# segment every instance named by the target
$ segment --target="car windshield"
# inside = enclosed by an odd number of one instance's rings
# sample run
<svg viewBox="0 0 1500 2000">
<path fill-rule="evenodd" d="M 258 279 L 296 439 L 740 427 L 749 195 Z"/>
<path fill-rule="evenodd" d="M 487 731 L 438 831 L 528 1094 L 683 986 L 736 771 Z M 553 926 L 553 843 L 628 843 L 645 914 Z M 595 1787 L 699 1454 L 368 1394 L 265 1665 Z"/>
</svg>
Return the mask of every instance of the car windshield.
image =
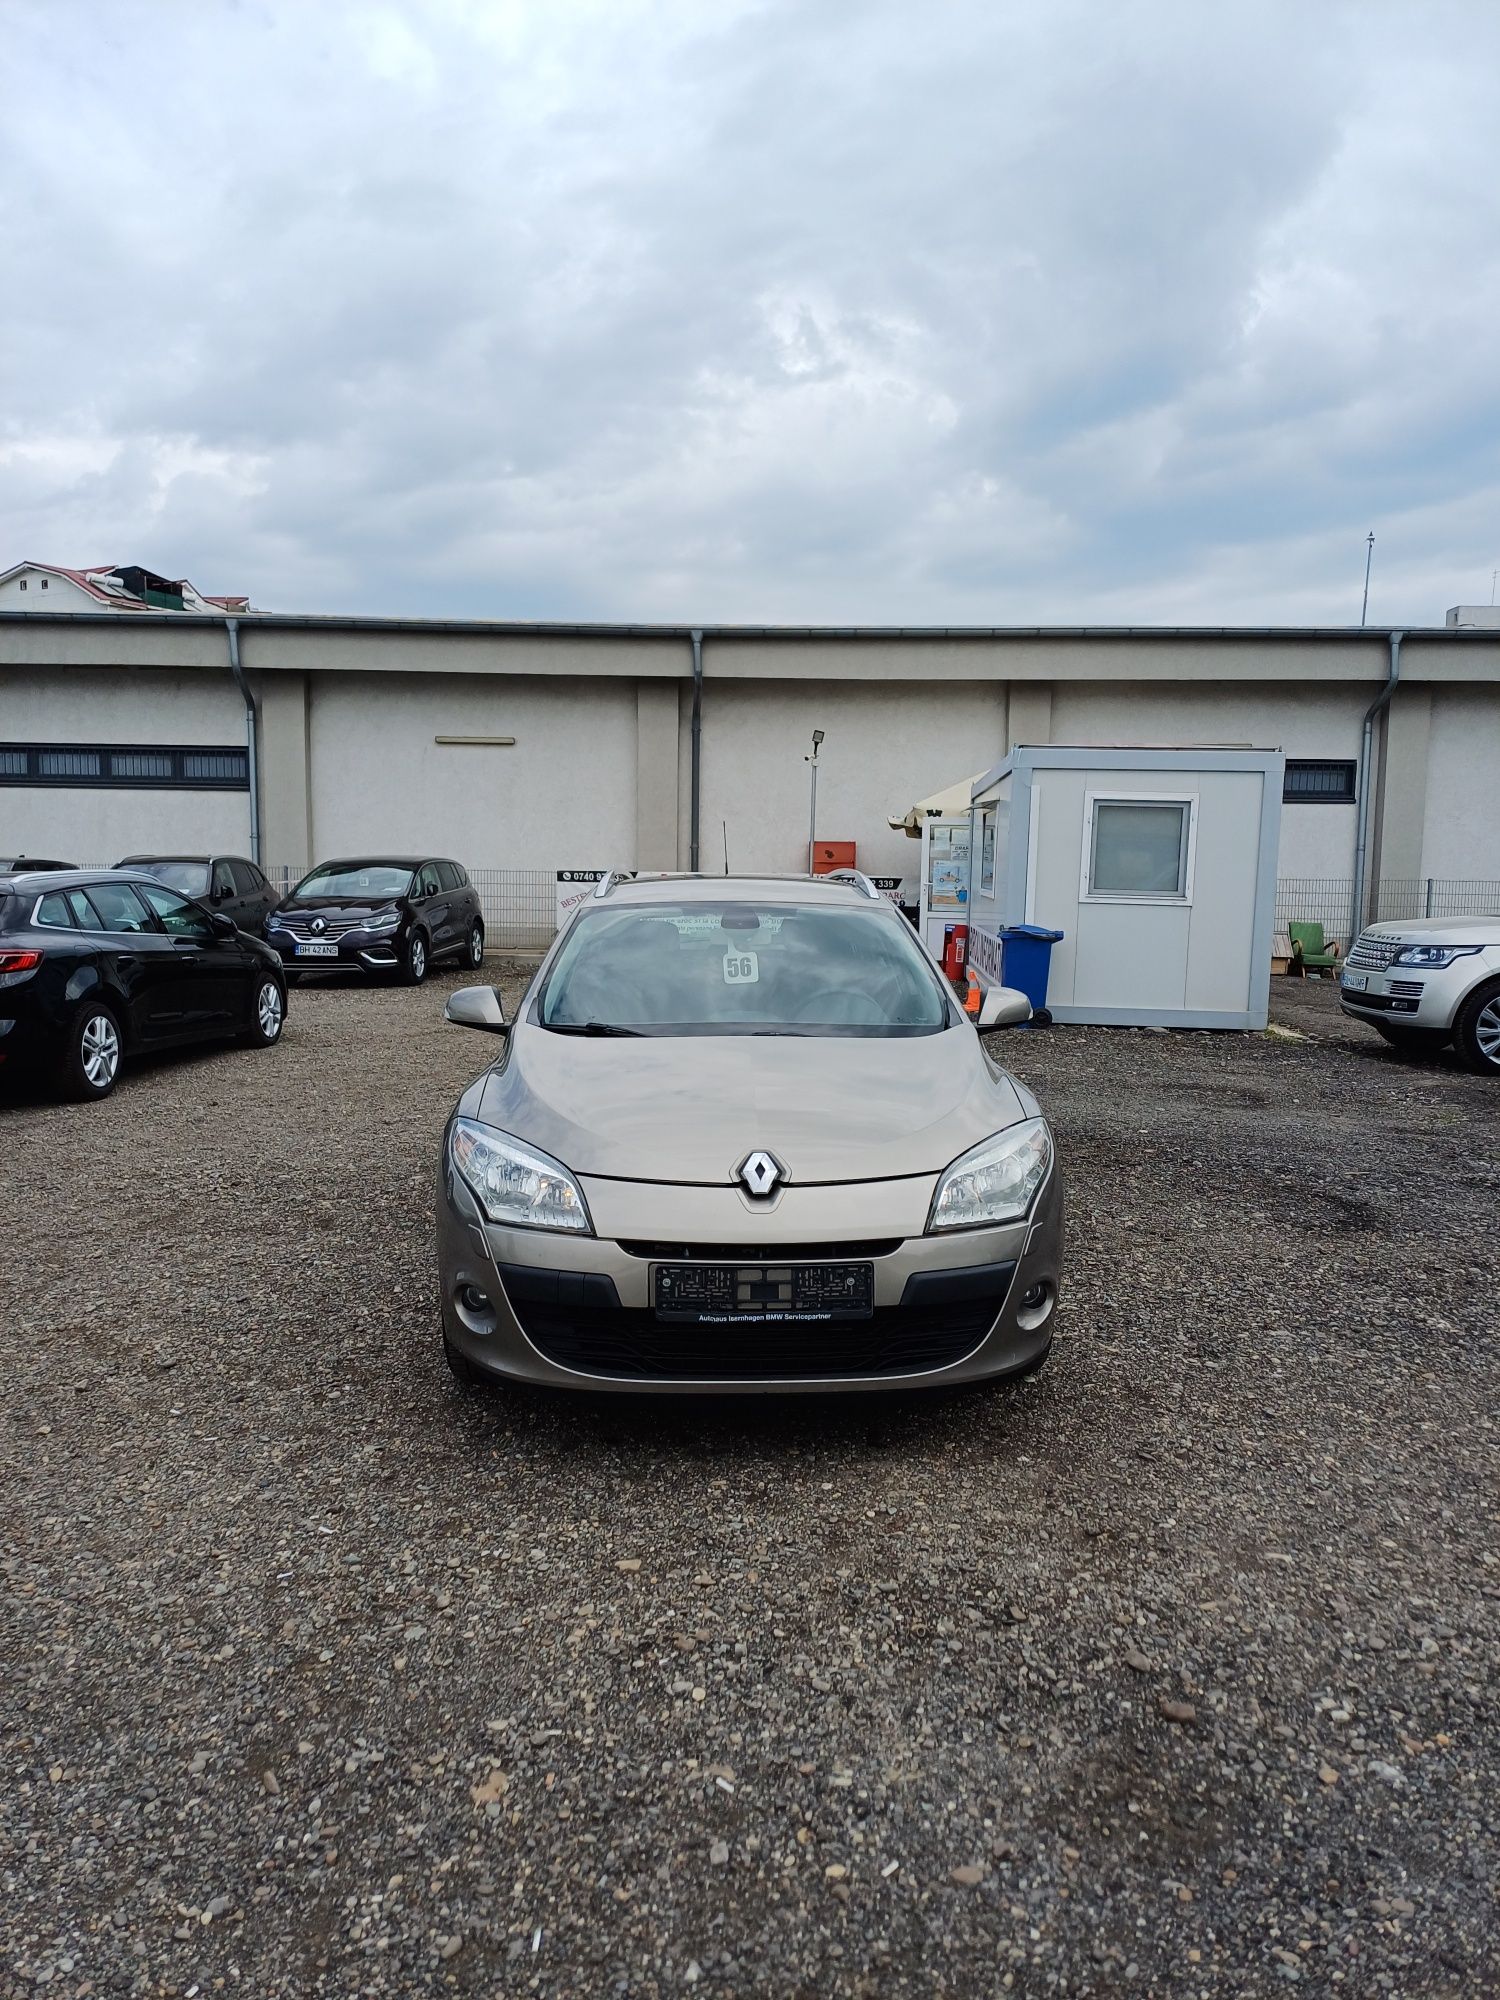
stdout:
<svg viewBox="0 0 1500 2000">
<path fill-rule="evenodd" d="M 600 1033 L 613 1030 L 654 1035 L 768 1035 L 907 1037 L 940 1032 L 951 1019 L 941 984 L 903 920 L 885 910 L 750 902 L 690 903 L 595 910 L 580 915 L 566 937 L 539 997 L 538 1020 L 553 1032 Z"/>
<path fill-rule="evenodd" d="M 405 866 L 383 862 L 349 862 L 316 869 L 293 890 L 293 899 L 302 900 L 343 897 L 363 901 L 407 896 L 411 888 L 412 871 Z"/>
<path fill-rule="evenodd" d="M 158 880 L 182 894 L 191 897 L 203 896 L 208 887 L 208 865 L 205 861 L 154 859 L 133 860 L 128 866 Z"/>
</svg>

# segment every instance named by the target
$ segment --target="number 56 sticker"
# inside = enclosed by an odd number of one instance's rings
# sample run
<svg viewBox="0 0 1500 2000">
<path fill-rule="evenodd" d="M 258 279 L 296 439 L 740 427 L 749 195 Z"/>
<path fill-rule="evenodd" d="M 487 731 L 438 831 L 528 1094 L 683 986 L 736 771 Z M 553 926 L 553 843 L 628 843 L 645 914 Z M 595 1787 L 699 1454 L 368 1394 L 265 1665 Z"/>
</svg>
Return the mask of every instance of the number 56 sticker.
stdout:
<svg viewBox="0 0 1500 2000">
<path fill-rule="evenodd" d="M 730 952 L 725 955 L 723 962 L 723 977 L 726 984 L 758 983 L 758 955 L 753 952 Z"/>
</svg>

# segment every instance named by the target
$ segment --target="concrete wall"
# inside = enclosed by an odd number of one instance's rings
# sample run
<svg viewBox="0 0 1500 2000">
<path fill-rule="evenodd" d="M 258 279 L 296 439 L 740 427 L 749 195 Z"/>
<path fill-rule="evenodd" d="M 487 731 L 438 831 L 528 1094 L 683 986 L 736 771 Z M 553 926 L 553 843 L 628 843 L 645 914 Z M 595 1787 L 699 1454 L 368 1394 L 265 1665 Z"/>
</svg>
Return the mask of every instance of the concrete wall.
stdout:
<svg viewBox="0 0 1500 2000">
<path fill-rule="evenodd" d="M 1442 878 L 1500 881 L 1500 696 L 1492 689 L 1445 687 L 1432 690 L 1421 867 L 1413 873 Z M 1383 866 L 1386 876 L 1399 872 Z"/>
<path fill-rule="evenodd" d="M 311 778 L 310 859 L 350 853 L 436 851 L 474 868 L 544 868 L 633 864 L 636 840 L 637 689 L 634 682 L 349 673 L 313 679 L 308 732 Z M 437 735 L 514 735 L 514 747 L 441 746 Z M 267 814 L 267 861 L 298 866 L 298 856 L 279 853 L 283 838 Z"/>
<path fill-rule="evenodd" d="M 240 746 L 245 740 L 244 710 L 231 682 L 191 671 L 22 667 L 0 671 L 0 741 L 167 743 Z M 131 851 L 249 850 L 248 793 L 19 786 L 0 786 L 0 853 L 23 852 L 91 864 L 111 863 Z"/>
<path fill-rule="evenodd" d="M 914 684 L 883 680 L 865 685 L 819 680 L 793 682 L 732 679 L 707 681 L 703 699 L 702 866 L 711 872 L 722 867 L 725 820 L 731 869 L 795 872 L 805 868 L 809 826 L 809 755 L 813 728 L 825 730 L 819 770 L 818 827 L 819 839 L 856 841 L 859 866 L 873 874 L 917 875 L 921 844 L 889 829 L 887 819 L 941 786 L 980 768 L 1003 749 L 1007 699 L 1003 684 L 967 681 Z M 684 699 L 678 784 L 685 811 L 689 783 L 688 702 Z M 686 825 L 678 842 L 682 866 L 688 865 Z"/>
<path fill-rule="evenodd" d="M 688 860 L 690 649 L 686 632 L 254 619 L 242 622 L 242 655 L 262 706 L 264 861 L 298 868 L 338 847 L 445 847 L 473 867 L 661 866 Z M 1362 711 L 1385 677 L 1385 634 L 1054 632 L 769 635 L 708 629 L 704 644 L 702 864 L 722 865 L 725 820 L 734 868 L 798 869 L 805 858 L 810 732 L 824 729 L 818 832 L 853 841 L 871 873 L 913 874 L 919 849 L 885 824 L 917 798 L 998 761 L 1014 742 L 1235 743 L 1281 747 L 1290 757 L 1357 757 Z M 0 611 L 0 739 L 243 742 L 222 620 L 142 615 L 42 616 Z M 1500 631 L 1410 633 L 1377 768 L 1389 780 L 1371 831 L 1381 875 L 1500 876 Z M 130 845 L 246 845 L 249 815 L 244 794 L 55 792 L 0 787 L 2 840 L 38 852 L 66 829 L 63 851 L 98 860 Z M 1283 876 L 1349 876 L 1356 837 L 1353 807 L 1295 805 L 1284 810 L 1279 863 Z M 439 735 L 514 735 L 514 748 L 437 746 Z"/>
<path fill-rule="evenodd" d="M 1211 745 L 1282 749 L 1290 759 L 1358 759 L 1363 712 L 1373 691 L 1360 686 L 1277 684 L 1250 687 L 1178 683 L 1168 686 L 1125 687 L 1104 681 L 1059 685 L 1054 694 L 1051 741 L 1087 745 Z M 1278 874 L 1284 877 L 1344 877 L 1352 875 L 1356 834 L 1354 805 L 1286 805 L 1282 811 Z"/>
</svg>

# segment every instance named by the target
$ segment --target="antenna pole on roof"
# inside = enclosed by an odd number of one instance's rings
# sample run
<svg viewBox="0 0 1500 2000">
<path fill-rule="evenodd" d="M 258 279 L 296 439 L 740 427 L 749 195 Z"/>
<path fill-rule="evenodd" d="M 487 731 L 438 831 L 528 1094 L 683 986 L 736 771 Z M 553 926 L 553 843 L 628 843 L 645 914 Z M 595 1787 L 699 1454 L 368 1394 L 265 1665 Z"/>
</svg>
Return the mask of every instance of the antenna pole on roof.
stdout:
<svg viewBox="0 0 1500 2000">
<path fill-rule="evenodd" d="M 1363 628 L 1366 623 L 1371 567 L 1375 535 L 1371 530 L 1367 536 L 1367 557 L 1361 613 L 1359 624 Z"/>
<path fill-rule="evenodd" d="M 729 872 L 729 862 L 727 844 L 727 819 L 721 823 L 723 830 L 724 862 L 724 873 L 727 878 Z"/>
</svg>

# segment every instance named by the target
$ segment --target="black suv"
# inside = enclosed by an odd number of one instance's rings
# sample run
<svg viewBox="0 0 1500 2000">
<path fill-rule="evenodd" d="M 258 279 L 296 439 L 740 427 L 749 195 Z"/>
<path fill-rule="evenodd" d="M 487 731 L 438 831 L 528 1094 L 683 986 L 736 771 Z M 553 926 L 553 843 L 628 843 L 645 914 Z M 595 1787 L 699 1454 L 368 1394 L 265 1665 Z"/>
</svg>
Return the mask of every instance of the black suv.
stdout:
<svg viewBox="0 0 1500 2000">
<path fill-rule="evenodd" d="M 118 868 L 151 875 L 181 893 L 227 915 L 238 929 L 263 936 L 265 921 L 278 902 L 278 894 L 255 863 L 241 856 L 168 856 L 132 855 L 117 863 Z"/>
<path fill-rule="evenodd" d="M 393 974 L 409 984 L 420 984 L 433 962 L 449 957 L 476 969 L 483 962 L 484 926 L 479 898 L 462 866 L 447 859 L 365 858 L 330 861 L 313 868 L 266 921 L 266 939 L 281 955 L 291 979 L 308 970 L 346 968 Z"/>
<path fill-rule="evenodd" d="M 65 1094 L 79 1098 L 102 1098 L 113 1088 L 124 1056 L 194 1041 L 236 1038 L 251 1046 L 268 1047 L 280 1038 L 286 1010 L 286 982 L 279 960 L 265 943 L 237 930 L 227 916 L 186 899 L 157 879 L 111 871 L 54 871 L 0 875 L 0 1080 L 52 1077 Z"/>
</svg>

